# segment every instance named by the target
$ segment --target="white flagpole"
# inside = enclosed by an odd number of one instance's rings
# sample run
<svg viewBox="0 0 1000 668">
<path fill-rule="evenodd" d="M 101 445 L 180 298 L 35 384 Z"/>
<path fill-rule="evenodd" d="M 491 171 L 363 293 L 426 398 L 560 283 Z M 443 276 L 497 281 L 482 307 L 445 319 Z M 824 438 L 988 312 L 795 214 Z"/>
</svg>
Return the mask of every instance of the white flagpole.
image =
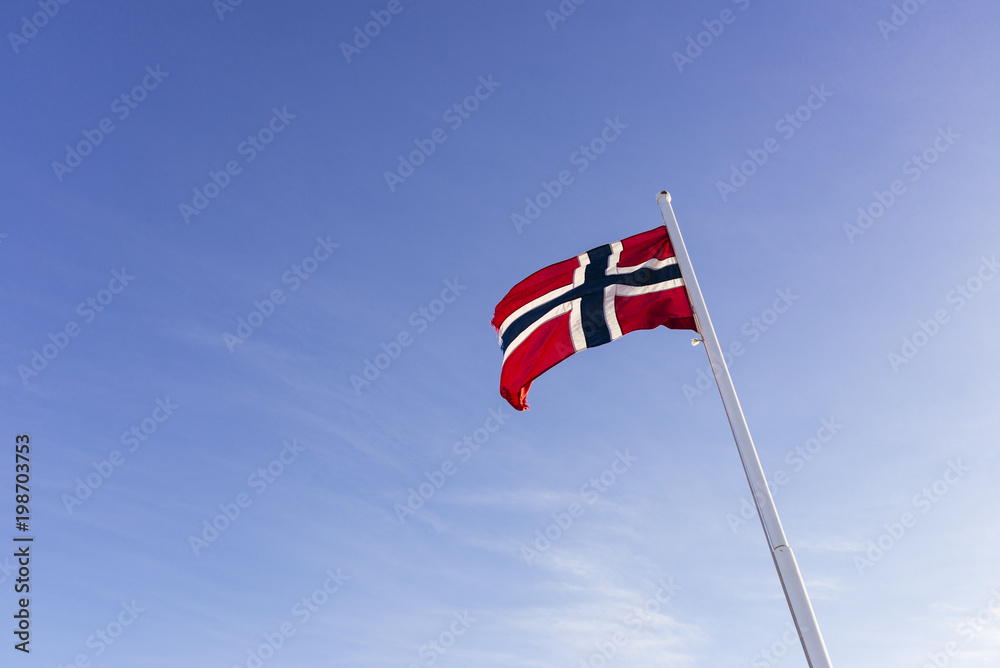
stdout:
<svg viewBox="0 0 1000 668">
<path fill-rule="evenodd" d="M 671 206 L 671 198 L 669 192 L 661 191 L 657 199 L 692 306 L 696 323 L 708 356 L 770 549 L 782 587 L 810 668 L 833 668 L 794 555 L 787 542 L 771 495 L 718 340 L 713 327 L 677 222 Z"/>
</svg>

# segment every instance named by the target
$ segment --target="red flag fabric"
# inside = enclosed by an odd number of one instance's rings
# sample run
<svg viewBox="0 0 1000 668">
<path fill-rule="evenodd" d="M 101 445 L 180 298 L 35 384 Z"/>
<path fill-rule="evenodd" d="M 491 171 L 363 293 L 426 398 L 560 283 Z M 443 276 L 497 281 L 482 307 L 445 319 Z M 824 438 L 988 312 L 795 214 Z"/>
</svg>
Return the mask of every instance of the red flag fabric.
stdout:
<svg viewBox="0 0 1000 668">
<path fill-rule="evenodd" d="M 674 329 L 697 329 L 687 293 L 665 227 L 661 227 L 591 250 L 576 257 L 539 270 L 513 287 L 496 307 L 492 323 L 497 331 L 503 353 L 500 393 L 518 411 L 527 409 L 526 396 L 533 380 L 577 351 L 602 345 L 633 331 L 664 326 Z"/>
</svg>

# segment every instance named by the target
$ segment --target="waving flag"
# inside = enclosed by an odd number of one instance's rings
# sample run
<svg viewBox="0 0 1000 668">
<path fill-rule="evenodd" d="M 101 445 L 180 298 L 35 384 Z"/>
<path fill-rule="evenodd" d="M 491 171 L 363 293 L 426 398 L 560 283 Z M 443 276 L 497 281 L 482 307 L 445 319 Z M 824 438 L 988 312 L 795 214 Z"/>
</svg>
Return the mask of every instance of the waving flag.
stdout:
<svg viewBox="0 0 1000 668">
<path fill-rule="evenodd" d="M 500 393 L 515 409 L 521 411 L 527 408 L 526 395 L 534 379 L 575 352 L 605 344 L 635 330 L 652 329 L 661 325 L 674 329 L 697 329 L 679 267 L 665 227 L 658 228 L 591 250 L 576 257 L 539 270 L 513 287 L 496 307 L 492 323 L 498 333 L 503 356 Z"/>
<path fill-rule="evenodd" d="M 681 234 L 667 190 L 656 196 L 665 226 L 594 249 L 575 258 L 546 267 L 517 284 L 496 307 L 492 323 L 498 332 L 503 356 L 500 389 L 502 396 L 518 411 L 527 409 L 526 395 L 534 379 L 575 352 L 602 345 L 633 331 L 661 327 L 697 330 L 713 371 L 771 553 L 808 665 L 813 668 L 833 668 L 801 574 L 783 530 L 725 360 Z"/>
</svg>

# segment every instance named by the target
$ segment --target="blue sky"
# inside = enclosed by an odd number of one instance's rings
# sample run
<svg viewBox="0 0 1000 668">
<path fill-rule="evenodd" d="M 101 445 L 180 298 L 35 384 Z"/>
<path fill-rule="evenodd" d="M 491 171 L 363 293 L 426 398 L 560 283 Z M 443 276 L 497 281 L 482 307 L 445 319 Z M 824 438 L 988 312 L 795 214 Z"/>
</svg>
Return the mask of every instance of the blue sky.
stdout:
<svg viewBox="0 0 1000 668">
<path fill-rule="evenodd" d="M 719 337 L 744 347 L 729 365 L 766 473 L 809 591 L 835 666 L 993 666 L 1000 660 L 1000 540 L 997 536 L 998 269 L 998 8 L 978 2 L 772 3 L 537 2 L 101 3 L 14 0 L 1 7 L 0 255 L 4 335 L 0 338 L 5 542 L 14 537 L 14 438 L 31 434 L 31 653 L 18 652 L 6 627 L 3 665 L 50 666 L 805 666 L 801 651 L 785 632 L 790 617 L 756 516 L 741 511 L 750 495 L 716 389 L 698 380 L 708 361 L 687 332 L 648 330 L 573 357 L 534 383 L 527 413 L 515 414 L 497 394 L 501 358 L 490 322 L 495 304 L 517 281 L 546 265 L 661 224 L 655 193 L 668 188 Z M 14 559 L 0 560 L 0 605 L 9 626 L 16 608 Z M 564 169 L 573 177 L 554 199 L 539 198 Z M 613 126 L 614 142 L 594 141 Z"/>
</svg>

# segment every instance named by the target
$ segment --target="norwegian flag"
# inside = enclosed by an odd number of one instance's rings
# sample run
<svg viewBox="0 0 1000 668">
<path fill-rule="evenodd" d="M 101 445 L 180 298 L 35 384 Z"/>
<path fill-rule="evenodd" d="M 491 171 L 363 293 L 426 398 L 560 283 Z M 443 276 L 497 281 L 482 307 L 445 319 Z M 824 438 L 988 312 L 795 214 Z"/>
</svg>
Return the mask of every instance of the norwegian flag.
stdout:
<svg viewBox="0 0 1000 668">
<path fill-rule="evenodd" d="M 527 409 L 526 396 L 533 380 L 577 351 L 602 345 L 633 331 L 664 326 L 674 329 L 697 329 L 682 277 L 665 227 L 660 227 L 589 251 L 536 272 L 513 287 L 496 307 L 492 323 L 498 334 L 503 355 L 500 394 L 518 411 Z"/>
</svg>

